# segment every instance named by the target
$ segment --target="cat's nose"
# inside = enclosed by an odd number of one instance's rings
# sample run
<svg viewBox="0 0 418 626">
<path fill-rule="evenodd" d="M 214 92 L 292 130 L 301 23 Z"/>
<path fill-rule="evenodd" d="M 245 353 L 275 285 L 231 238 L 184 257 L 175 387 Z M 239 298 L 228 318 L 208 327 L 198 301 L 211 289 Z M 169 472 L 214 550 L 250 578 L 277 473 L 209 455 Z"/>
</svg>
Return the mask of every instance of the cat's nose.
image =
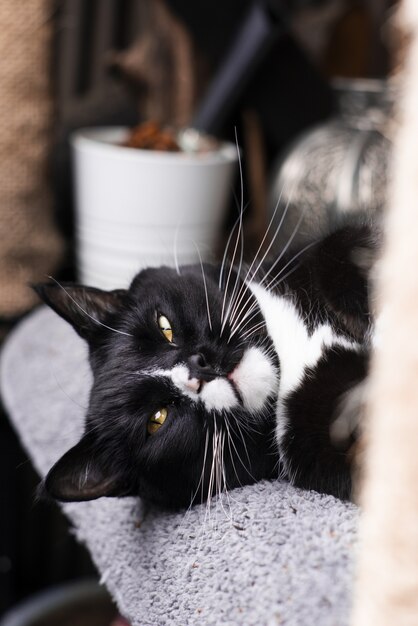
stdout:
<svg viewBox="0 0 418 626">
<path fill-rule="evenodd" d="M 201 380 L 208 381 L 212 380 L 217 377 L 217 374 L 202 353 L 196 353 L 189 357 L 187 362 L 192 377 L 195 377 Z"/>
<path fill-rule="evenodd" d="M 205 357 L 202 353 L 198 353 L 191 355 L 188 360 L 188 363 L 191 367 L 199 369 L 204 369 L 208 367 L 208 364 Z"/>
</svg>

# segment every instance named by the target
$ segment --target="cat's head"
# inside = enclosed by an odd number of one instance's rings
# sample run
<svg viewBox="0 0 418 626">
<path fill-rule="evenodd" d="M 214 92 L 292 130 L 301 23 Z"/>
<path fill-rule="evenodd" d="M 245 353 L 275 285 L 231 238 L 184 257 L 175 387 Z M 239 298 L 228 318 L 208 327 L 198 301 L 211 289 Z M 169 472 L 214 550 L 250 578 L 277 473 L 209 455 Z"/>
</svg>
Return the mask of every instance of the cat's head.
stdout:
<svg viewBox="0 0 418 626">
<path fill-rule="evenodd" d="M 275 395 L 277 390 L 278 364 L 255 298 L 235 274 L 230 275 L 228 292 L 218 286 L 218 270 L 207 265 L 203 276 L 201 266 L 186 266 L 179 275 L 168 267 L 143 270 L 134 280 L 129 289 L 108 292 L 82 286 L 50 284 L 37 286 L 37 290 L 42 299 L 73 326 L 89 345 L 93 381 L 84 434 L 81 440 L 56 463 L 45 478 L 45 489 L 55 498 L 66 501 L 87 500 L 103 496 L 140 495 L 152 501 L 168 506 L 187 505 L 192 501 L 201 501 L 225 487 L 232 488 L 271 475 L 275 462 L 273 439 Z"/>
</svg>

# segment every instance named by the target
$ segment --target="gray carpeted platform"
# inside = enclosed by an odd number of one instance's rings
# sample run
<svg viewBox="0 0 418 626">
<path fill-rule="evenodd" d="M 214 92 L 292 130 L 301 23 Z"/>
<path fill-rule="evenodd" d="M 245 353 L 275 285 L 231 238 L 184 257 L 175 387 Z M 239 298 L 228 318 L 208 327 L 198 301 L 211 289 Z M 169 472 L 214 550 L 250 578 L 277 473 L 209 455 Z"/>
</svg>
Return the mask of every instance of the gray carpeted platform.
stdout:
<svg viewBox="0 0 418 626">
<path fill-rule="evenodd" d="M 175 515 L 147 509 L 137 499 L 102 499 L 92 502 L 63 505 L 63 510 L 72 521 L 78 538 L 87 545 L 106 585 L 115 598 L 122 613 L 136 626 L 186 626 L 190 625 L 267 626 L 342 626 L 348 624 L 356 539 L 357 509 L 352 505 L 311 492 L 304 492 L 278 482 L 263 482 L 256 485 L 233 491 L 230 501 L 214 502 L 208 511 L 203 505 Z M 76 442 L 82 431 L 84 408 L 87 404 L 90 376 L 84 344 L 67 324 L 48 310 L 40 309 L 24 321 L 10 337 L 2 353 L 1 366 L 1 390 L 6 407 L 26 449 L 40 474 L 44 474 L 63 452 Z"/>
</svg>

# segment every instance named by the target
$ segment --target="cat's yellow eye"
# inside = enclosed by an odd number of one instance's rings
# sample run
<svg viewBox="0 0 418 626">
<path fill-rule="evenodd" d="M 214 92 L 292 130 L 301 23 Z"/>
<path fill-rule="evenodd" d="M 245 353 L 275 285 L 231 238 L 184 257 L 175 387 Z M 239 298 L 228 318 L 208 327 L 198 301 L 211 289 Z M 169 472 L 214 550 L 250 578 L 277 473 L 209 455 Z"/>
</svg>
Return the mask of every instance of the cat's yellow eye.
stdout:
<svg viewBox="0 0 418 626">
<path fill-rule="evenodd" d="M 155 433 L 164 423 L 167 417 L 167 408 L 161 408 L 149 418 L 147 426 L 147 432 L 151 435 Z"/>
<path fill-rule="evenodd" d="M 158 324 L 163 334 L 167 340 L 171 343 L 172 343 L 173 339 L 173 332 L 171 326 L 171 324 L 165 315 L 160 315 L 158 318 Z"/>
</svg>

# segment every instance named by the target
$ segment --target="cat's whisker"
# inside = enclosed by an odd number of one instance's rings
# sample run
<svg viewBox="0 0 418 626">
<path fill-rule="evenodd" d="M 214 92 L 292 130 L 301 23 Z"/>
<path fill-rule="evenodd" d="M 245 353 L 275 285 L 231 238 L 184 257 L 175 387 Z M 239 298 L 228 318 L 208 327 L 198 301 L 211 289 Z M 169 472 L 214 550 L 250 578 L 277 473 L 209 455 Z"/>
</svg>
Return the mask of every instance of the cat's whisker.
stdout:
<svg viewBox="0 0 418 626">
<path fill-rule="evenodd" d="M 253 431 L 252 427 L 242 421 L 240 421 L 241 428 L 242 428 L 244 432 L 248 434 L 250 436 Z M 236 436 L 237 437 L 238 437 L 237 433 L 236 433 L 231 424 L 231 428 Z M 234 420 L 237 421 L 240 419 L 236 416 L 238 415 L 234 415 Z"/>
<path fill-rule="evenodd" d="M 212 331 L 212 323 L 209 302 L 208 293 L 205 273 L 200 251 L 196 243 L 193 240 L 193 243 L 196 249 L 199 259 L 199 261 L 201 269 L 204 288 L 206 304 L 207 310 L 208 322 L 211 333 Z"/>
<path fill-rule="evenodd" d="M 248 289 L 249 285 L 257 274 L 274 243 L 280 231 L 289 208 L 293 190 L 291 192 L 281 217 L 280 221 L 268 246 L 264 254 L 255 271 L 251 274 L 254 265 L 258 256 L 262 250 L 270 229 L 274 222 L 280 203 L 284 188 L 283 186 L 271 218 L 259 247 L 249 268 L 244 279 L 232 311 L 230 318 L 233 321 L 237 310 L 244 295 Z M 251 276 L 250 280 L 247 285 L 248 279 Z"/>
<path fill-rule="evenodd" d="M 260 333 L 261 329 L 262 331 L 264 327 L 265 329 L 266 327 L 265 323 L 262 327 L 258 328 L 253 332 L 246 336 L 247 341 L 251 339 L 254 335 Z"/>
<path fill-rule="evenodd" d="M 258 316 L 254 316 L 247 320 L 243 326 L 241 330 L 241 336 L 245 339 L 248 334 L 252 332 L 254 330 L 258 328 L 266 325 L 266 320 L 262 319 L 258 322 L 253 318 Z"/>
<path fill-rule="evenodd" d="M 288 212 L 296 185 L 295 183 L 289 192 L 287 201 L 278 225 L 268 246 L 264 253 L 262 258 L 254 272 L 252 269 L 259 255 L 262 250 L 268 234 L 274 222 L 281 200 L 282 195 L 285 187 L 283 186 L 276 204 L 271 218 L 263 238 L 251 264 L 244 279 L 237 298 L 231 317 L 232 321 L 233 321 L 237 313 L 238 308 L 242 299 L 249 288 L 255 277 L 258 273 L 264 261 L 268 255 L 278 236 Z"/>
<path fill-rule="evenodd" d="M 253 319 L 260 315 L 259 306 L 256 300 L 248 309 L 246 313 L 241 317 L 231 329 L 230 336 L 228 342 L 232 339 L 233 336 L 239 332 L 243 332 L 246 327 L 253 321 Z"/>
<path fill-rule="evenodd" d="M 234 414 L 234 418 L 235 422 L 239 424 L 243 431 L 247 434 L 249 438 L 253 440 L 252 435 L 252 433 L 257 433 L 256 429 L 253 426 L 248 423 L 248 420 L 244 420 L 238 415 L 240 414 Z"/>
<path fill-rule="evenodd" d="M 248 466 L 245 464 L 241 456 L 238 451 L 234 441 L 232 437 L 230 440 L 233 447 L 236 455 L 242 466 L 248 475 L 255 481 L 257 481 L 256 480 L 251 473 Z M 229 424 L 233 432 L 235 432 L 233 428 L 231 423 Z"/>
<path fill-rule="evenodd" d="M 201 533 L 201 537 L 198 548 L 198 552 L 200 552 L 205 534 L 205 529 L 207 525 L 210 525 L 211 515 L 211 494 L 213 489 L 214 471 L 214 450 L 216 446 L 215 439 L 215 430 L 212 434 L 212 457 L 208 485 L 207 495 L 206 499 L 203 496 L 203 491 L 202 494 L 202 501 L 206 500 L 205 506 L 204 508 L 205 512 L 204 514 Z M 202 483 L 202 490 L 204 485 Z M 207 435 L 209 432 L 207 429 Z M 205 463 L 206 466 L 206 460 Z"/>
<path fill-rule="evenodd" d="M 246 455 L 249 465 L 250 466 L 251 466 L 251 462 L 244 436 L 241 429 L 239 422 L 236 418 L 235 421 L 235 422 L 237 426 L 243 445 Z"/>
<path fill-rule="evenodd" d="M 214 459 L 215 463 L 214 462 L 215 470 L 215 479 L 214 483 L 215 491 L 215 498 L 219 491 L 219 452 L 220 438 L 220 434 L 217 429 L 216 423 L 216 419 L 214 416 L 214 426 L 216 430 L 216 440 L 215 438 L 216 443 L 214 455 Z"/>
<path fill-rule="evenodd" d="M 288 249 L 292 243 L 295 237 L 304 218 L 306 211 L 306 205 L 301 213 L 291 234 L 287 242 L 283 248 L 279 256 L 263 277 L 259 284 L 262 285 L 283 257 Z M 311 247 L 315 243 L 311 243 L 305 248 Z"/>
<path fill-rule="evenodd" d="M 231 242 L 234 233 L 236 228 L 239 224 L 241 219 L 241 214 L 239 214 L 232 227 L 226 243 L 224 251 L 219 275 L 218 286 L 219 290 L 221 290 L 223 286 L 223 276 L 225 271 L 225 267 L 227 260 L 228 252 Z M 242 214 L 244 214 L 248 206 L 248 202 L 243 209 Z"/>
<path fill-rule="evenodd" d="M 239 266 L 237 271 L 236 269 L 236 277 L 233 290 L 231 295 L 226 313 L 225 320 L 222 321 L 221 331 L 220 336 L 223 334 L 226 323 L 229 318 L 230 310 L 235 298 L 235 293 L 237 289 L 239 280 L 240 280 L 240 275 L 243 261 L 244 251 L 244 243 L 243 232 L 242 230 L 241 241 L 240 261 Z"/>
<path fill-rule="evenodd" d="M 58 287 L 59 287 L 64 291 L 67 296 L 78 308 L 80 310 L 90 319 L 97 324 L 107 329 L 119 334 L 132 337 L 132 334 L 111 327 L 98 320 L 91 315 L 75 300 L 64 286 L 52 276 L 48 276 L 49 279 L 56 283 Z"/>
<path fill-rule="evenodd" d="M 209 439 L 209 433 L 207 427 L 205 427 L 206 433 L 204 451 L 203 458 L 202 469 L 198 483 L 195 491 L 191 499 L 191 501 L 187 511 L 190 510 L 195 500 L 197 494 L 200 488 L 201 494 L 201 499 L 203 500 L 204 475 L 206 463 L 208 447 Z"/>
<path fill-rule="evenodd" d="M 242 482 L 240 481 L 238 473 L 235 464 L 234 460 L 234 456 L 232 453 L 231 449 L 231 445 L 232 439 L 230 431 L 230 426 L 229 421 L 226 415 L 225 416 L 225 425 L 227 430 L 228 438 L 227 438 L 230 457 L 234 472 L 238 482 L 241 487 L 243 486 Z"/>
<path fill-rule="evenodd" d="M 54 378 L 57 385 L 64 395 L 74 404 L 80 408 L 86 411 L 88 408 L 87 406 L 81 404 L 68 394 L 59 381 L 56 373 L 52 368 L 52 366 L 50 366 L 50 372 Z"/>
<path fill-rule="evenodd" d="M 238 502 L 231 494 L 230 490 L 228 489 L 227 478 L 225 468 L 225 462 L 223 465 L 223 475 L 225 492 L 227 497 L 229 507 L 231 512 L 232 511 L 231 502 Z M 229 448 L 229 444 L 228 440 L 230 435 L 227 428 L 227 419 L 224 419 L 224 423 L 227 429 L 223 431 L 223 459 L 225 459 L 225 439 L 228 443 Z M 233 465 L 233 460 L 230 453 L 230 458 Z M 231 513 L 231 520 L 232 518 L 232 512 Z M 237 475 L 238 483 L 239 481 L 238 477 Z M 226 418 L 226 415 L 223 416 Z"/>
<path fill-rule="evenodd" d="M 199 548 L 200 549 L 203 539 L 205 535 L 205 529 L 210 526 L 211 514 L 211 502 L 209 489 L 211 488 L 212 475 L 213 471 L 213 458 L 210 473 L 208 487 L 208 493 L 206 499 L 205 506 L 205 510 L 203 522 L 202 527 L 202 537 L 201 542 Z"/>
<path fill-rule="evenodd" d="M 242 331 L 248 324 L 251 321 L 257 316 L 259 315 L 259 307 L 256 299 L 253 304 L 249 307 L 245 314 L 232 326 L 229 341 L 238 331 Z M 286 264 L 287 267 L 291 263 L 293 259 Z M 248 305 L 251 297 L 247 301 L 246 305 Z M 268 286 L 265 286 L 266 290 L 268 290 Z M 272 282 L 277 278 L 275 276 Z M 299 254 L 294 257 L 295 259 Z"/>
<path fill-rule="evenodd" d="M 229 248 L 235 229 L 239 223 L 239 216 L 233 225 L 230 233 L 228 237 L 223 256 L 219 276 L 218 287 L 220 291 L 222 289 L 223 277 L 224 272 Z M 221 314 L 221 323 L 223 319 Z"/>
<path fill-rule="evenodd" d="M 227 520 L 231 518 L 226 511 L 224 506 L 222 497 L 224 492 L 224 487 L 226 487 L 226 483 L 224 480 L 224 463 L 223 459 L 224 449 L 224 438 L 225 434 L 221 429 L 219 433 L 217 453 L 217 504 L 218 502 Z"/>
<path fill-rule="evenodd" d="M 232 338 L 238 331 L 242 331 L 253 319 L 259 315 L 259 311 L 257 303 L 254 303 L 247 312 L 238 323 L 231 328 L 231 330 L 228 343 Z"/>
<path fill-rule="evenodd" d="M 230 337 L 234 334 L 234 322 L 238 322 L 240 316 L 245 309 L 251 298 L 248 299 L 244 306 L 239 311 L 239 307 L 244 297 L 255 277 L 258 273 L 271 249 L 280 231 L 288 211 L 293 193 L 293 189 L 289 194 L 287 202 L 278 225 L 270 242 L 261 259 L 258 263 L 257 268 L 252 273 L 252 270 L 263 247 L 268 234 L 273 223 L 279 207 L 284 187 L 281 192 L 261 243 L 249 268 L 234 301 L 233 300 L 234 293 L 230 299 L 230 305 L 224 322 L 222 328 L 222 333 L 227 320 L 233 322 Z M 295 235 L 293 235 L 287 245 L 289 245 Z M 305 213 L 302 212 L 301 219 Z M 299 225 L 297 224 L 296 232 Z M 239 279 L 239 272 L 237 277 Z M 248 281 L 249 276 L 250 280 Z"/>
<path fill-rule="evenodd" d="M 240 462 L 242 466 L 251 478 L 255 480 L 250 471 L 248 466 L 244 462 L 236 447 L 233 437 L 231 437 L 230 441 Z M 237 416 L 231 413 L 231 417 L 233 417 L 236 424 L 240 432 L 240 437 L 242 440 L 243 436 L 241 430 L 239 426 Z M 233 427 L 232 423 L 228 422 L 230 428 L 234 434 L 238 437 L 238 435 Z M 248 456 L 248 451 L 245 446 L 245 442 L 243 441 L 244 446 L 246 450 L 247 456 L 250 464 L 249 454 Z M 242 422 L 241 425 L 242 427 Z"/>
<path fill-rule="evenodd" d="M 179 277 L 181 274 L 180 269 L 178 261 L 178 239 L 180 227 L 180 221 L 177 225 L 174 238 L 174 250 L 173 248 L 174 260 L 175 268 L 178 275 Z"/>
<path fill-rule="evenodd" d="M 263 264 L 271 249 L 280 231 L 289 209 L 295 187 L 294 186 L 289 194 L 287 202 L 278 225 L 269 244 L 257 266 L 257 267 L 253 272 L 252 269 L 275 218 L 275 215 L 278 209 L 284 188 L 281 191 L 278 202 L 277 202 L 271 219 L 261 244 L 250 266 L 244 279 L 233 311 L 231 316 L 231 320 L 233 323 L 237 315 L 239 316 L 240 312 L 244 311 L 251 296 L 247 301 L 245 305 L 239 309 L 241 303 L 243 298 L 248 291 L 251 285 Z M 286 245 L 279 256 L 279 260 L 282 258 L 289 245 L 290 245 L 305 215 L 306 207 L 305 207 L 302 212 L 294 230 L 289 239 Z"/>
<path fill-rule="evenodd" d="M 242 166 L 237 136 L 237 132 L 235 127 L 235 137 L 237 149 L 240 180 L 240 193 L 241 191 L 239 214 L 239 225 L 233 255 L 230 264 L 227 281 L 224 293 L 221 314 L 221 327 L 220 336 L 222 336 L 224 330 L 225 322 L 228 316 L 224 318 L 225 312 L 226 298 L 227 298 L 229 283 L 234 265 L 239 242 L 241 241 L 241 249 L 240 268 L 242 264 L 243 254 L 243 241 L 242 237 L 243 225 L 244 195 L 243 175 Z M 231 303 L 237 284 L 239 273 L 238 272 L 233 291 L 229 301 Z"/>
<path fill-rule="evenodd" d="M 210 502 L 209 493 L 205 503 L 203 521 L 202 523 L 201 530 L 200 536 L 201 535 L 197 551 L 200 552 L 202 547 L 203 542 L 206 532 L 206 527 L 209 525 L 210 521 L 210 508 L 211 504 Z"/>
<path fill-rule="evenodd" d="M 220 336 L 222 336 L 225 325 L 227 318 L 225 314 L 225 309 L 228 292 L 229 284 L 234 264 L 236 253 L 237 248 L 240 236 L 241 220 L 237 235 L 236 240 L 233 256 L 229 266 L 229 270 L 226 285 L 224 291 L 222 306 L 221 311 L 221 327 Z"/>
<path fill-rule="evenodd" d="M 213 416 L 214 427 L 214 431 L 212 437 L 212 459 L 210 475 L 208 487 L 208 491 L 207 504 L 206 506 L 208 515 L 209 522 L 210 524 L 210 507 L 211 499 L 213 491 L 215 479 L 215 472 L 217 440 L 217 432 L 216 427 L 215 416 Z"/>
<path fill-rule="evenodd" d="M 255 301 L 246 311 L 241 313 L 240 316 L 231 327 L 230 334 L 231 339 L 238 331 L 242 329 L 244 324 L 253 319 L 258 313 L 258 305 Z M 249 302 L 246 303 L 249 304 Z"/>
<path fill-rule="evenodd" d="M 280 270 L 270 281 L 265 287 L 268 290 L 270 290 L 274 284 L 278 285 L 296 270 L 298 266 L 297 265 L 293 268 L 282 278 L 278 282 L 278 279 L 283 273 L 286 268 L 293 263 L 299 257 L 309 249 L 317 244 L 317 240 L 307 245 L 303 248 L 290 259 Z"/>
<path fill-rule="evenodd" d="M 269 277 L 274 269 L 281 260 L 292 242 L 297 233 L 299 227 L 303 219 L 306 209 L 306 207 L 302 212 L 286 244 L 278 257 L 273 264 L 258 283 L 260 286 L 264 284 L 265 280 Z M 291 263 L 297 258 L 304 252 L 315 244 L 317 242 L 311 242 L 300 251 L 294 255 L 294 256 L 290 261 L 286 263 L 285 267 Z M 254 296 L 251 294 L 244 304 L 241 310 L 244 311 Z M 249 289 L 251 281 L 253 280 L 254 276 L 253 276 L 250 281 L 247 285 L 247 289 Z M 251 311 L 252 307 L 250 307 L 249 311 L 247 311 L 246 316 Z M 256 308 L 257 304 L 256 302 L 252 306 Z M 235 326 L 232 327 L 231 332 L 234 330 Z"/>
<path fill-rule="evenodd" d="M 288 470 L 287 475 L 288 481 L 289 479 L 290 484 L 295 484 L 297 480 L 297 478 L 300 472 L 300 467 L 296 466 L 291 469 L 293 470 Z"/>
<path fill-rule="evenodd" d="M 273 346 L 263 347 L 264 352 L 268 358 L 269 358 L 274 361 L 277 357 L 277 353 L 275 347 L 272 345 Z"/>
<path fill-rule="evenodd" d="M 279 470 L 277 478 L 279 479 L 277 480 L 282 480 L 287 479 L 287 474 L 285 469 L 280 463 L 280 459 L 278 459 L 277 464 Z"/>
<path fill-rule="evenodd" d="M 221 427 L 218 433 L 216 456 L 216 472 L 215 495 L 216 529 L 217 531 L 218 525 L 218 505 L 227 519 L 229 518 L 224 507 L 222 496 L 224 487 L 223 480 L 223 448 L 222 444 L 223 432 Z"/>
<path fill-rule="evenodd" d="M 282 271 L 279 272 L 277 276 L 274 277 L 271 281 L 266 287 L 268 290 L 278 286 L 284 281 L 292 274 L 298 269 L 298 266 L 295 266 L 289 270 L 286 274 L 279 279 L 278 278 L 282 272 Z"/>
<path fill-rule="evenodd" d="M 220 494 L 220 499 L 225 494 L 227 505 L 229 509 L 229 514 L 223 505 L 222 506 L 225 514 L 226 520 L 227 518 L 232 525 L 233 519 L 232 510 L 229 492 L 228 490 L 227 483 L 225 468 L 224 459 L 225 439 L 226 435 L 225 431 L 222 431 L 221 448 L 221 452 L 222 464 L 221 468 L 222 474 L 223 487 L 222 494 Z"/>
<path fill-rule="evenodd" d="M 252 434 L 257 434 L 257 433 L 256 429 L 252 426 L 250 426 L 246 423 L 235 418 L 238 422 L 239 421 L 241 429 L 245 432 L 248 437 L 248 438 L 253 440 Z"/>
<path fill-rule="evenodd" d="M 204 457 L 202 466 L 202 470 L 200 479 L 201 491 L 201 498 L 203 502 L 204 495 L 203 493 L 204 487 L 204 475 L 206 464 L 208 448 L 209 438 L 209 432 L 206 426 L 206 437 L 205 444 Z M 199 484 L 198 487 L 199 489 Z"/>
<path fill-rule="evenodd" d="M 201 497 L 203 502 L 203 495 L 204 475 L 207 455 L 209 439 L 209 432 L 206 426 L 206 435 L 205 442 L 204 455 L 202 467 L 202 471 L 200 477 L 197 487 L 192 497 L 189 505 L 186 510 L 176 531 L 176 537 L 178 538 L 187 521 L 188 516 L 189 516 L 197 494 L 200 488 L 201 490 Z"/>
<path fill-rule="evenodd" d="M 229 284 L 234 264 L 239 241 L 240 240 L 240 236 L 242 225 L 242 218 L 240 213 L 239 220 L 239 225 L 238 229 L 233 253 L 232 258 L 229 264 L 229 269 L 226 284 L 224 290 L 223 300 L 221 310 L 221 327 L 220 336 L 222 336 L 223 331 L 226 317 L 225 316 L 225 310 L 226 302 L 228 294 Z"/>
<path fill-rule="evenodd" d="M 243 337 L 247 340 L 253 335 L 261 330 L 261 329 L 266 327 L 266 322 L 264 321 L 258 324 L 254 327 L 243 333 Z"/>
<path fill-rule="evenodd" d="M 317 241 L 313 241 L 305 246 L 299 251 L 293 255 L 291 259 L 288 261 L 265 287 L 266 289 L 270 289 L 272 285 L 276 282 L 278 277 L 284 272 L 287 267 L 293 263 L 303 254 L 308 250 L 314 246 L 317 245 Z M 266 277 L 269 275 L 276 265 L 277 263 L 275 262 L 266 275 Z"/>
<path fill-rule="evenodd" d="M 239 305 L 239 299 L 244 287 L 244 294 L 247 288 L 245 283 L 256 261 L 259 254 L 263 248 L 267 236 L 274 222 L 281 200 L 284 189 L 284 186 L 283 186 L 276 204 L 273 213 L 262 240 L 244 280 L 242 285 L 234 299 L 231 296 L 228 312 L 224 321 L 224 306 L 222 310 L 222 326 L 221 335 L 222 335 L 226 321 L 231 317 L 231 312 L 235 315 L 236 310 Z M 277 237 L 287 213 L 290 202 L 293 195 L 293 187 L 290 193 L 289 192 L 288 200 L 279 224 L 273 236 L 270 244 L 263 258 L 264 259 L 268 253 Z M 240 161 L 241 185 L 241 192 L 243 189 L 241 162 Z M 242 261 L 237 276 L 237 280 L 239 279 L 242 263 Z M 260 262 L 256 272 L 253 273 L 252 280 L 259 268 L 262 262 Z"/>
<path fill-rule="evenodd" d="M 235 296 L 238 286 L 240 278 L 243 261 L 244 253 L 244 242 L 243 219 L 243 214 L 244 210 L 243 205 L 243 184 L 242 165 L 239 153 L 239 148 L 238 144 L 237 135 L 236 136 L 236 140 L 238 155 L 240 171 L 241 193 L 241 206 L 239 218 L 240 218 L 241 244 L 240 256 L 240 260 L 238 268 L 236 271 L 236 277 L 232 293 L 230 297 L 227 311 L 226 316 L 226 320 L 229 318 L 230 310 L 234 302 Z M 224 319 L 222 322 L 221 335 L 222 336 L 224 328 L 226 322 Z M 235 133 L 236 135 L 236 128 Z"/>
</svg>

